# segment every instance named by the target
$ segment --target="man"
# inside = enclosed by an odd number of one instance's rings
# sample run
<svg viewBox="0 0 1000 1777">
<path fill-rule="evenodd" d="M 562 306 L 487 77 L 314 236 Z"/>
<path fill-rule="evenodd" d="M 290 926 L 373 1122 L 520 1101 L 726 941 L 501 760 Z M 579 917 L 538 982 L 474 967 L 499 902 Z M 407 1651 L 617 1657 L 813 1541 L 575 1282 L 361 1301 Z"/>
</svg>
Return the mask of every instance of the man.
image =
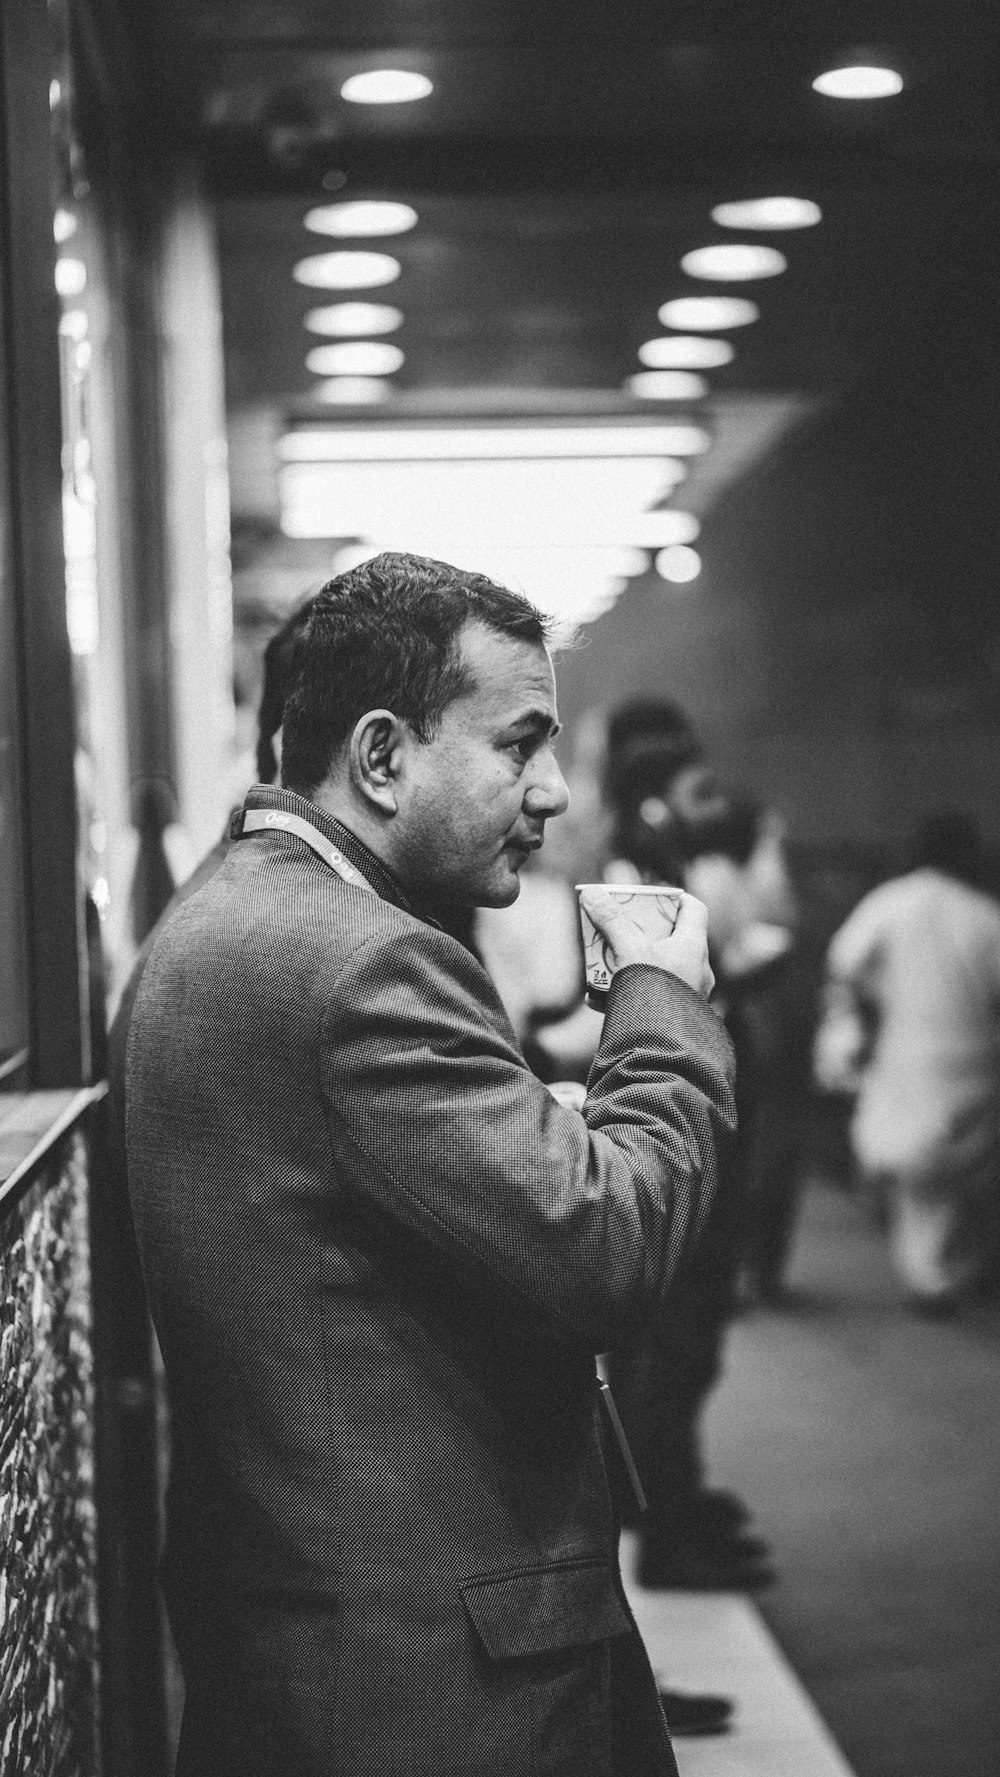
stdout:
<svg viewBox="0 0 1000 1777">
<path fill-rule="evenodd" d="M 520 869 L 568 798 L 552 749 L 558 719 L 543 619 L 520 597 L 439 563 L 386 554 L 329 584 L 316 598 L 284 716 L 281 788 L 251 791 L 226 863 L 166 926 L 146 965 L 128 1036 L 128 1175 L 138 1237 L 171 1392 L 173 1449 L 164 1583 L 186 1683 L 179 1777 L 331 1777 L 674 1773 L 652 1678 L 616 1572 L 617 1521 L 602 1456 L 593 1358 L 651 1312 L 706 1212 L 733 1120 L 729 1043 L 703 998 L 711 986 L 702 908 L 687 897 L 674 935 L 654 946 L 595 895 L 592 905 L 620 967 L 583 1114 L 558 1106 L 527 1068 L 488 976 L 438 921 L 449 909 L 513 902 Z"/>
<path fill-rule="evenodd" d="M 817 1073 L 820 1084 L 834 1090 L 849 1085 L 858 1091 L 850 1135 L 859 1170 L 884 1195 L 893 1265 L 916 1310 L 945 1311 L 978 1289 L 995 1290 L 1000 1279 L 1000 907 L 980 888 L 985 862 L 976 824 L 959 812 L 941 811 L 923 821 L 912 841 L 910 869 L 866 894 L 832 939 L 827 956 L 826 1018 L 817 1035 Z M 842 1059 L 842 1073 L 830 1065 L 831 1037 L 846 1015 L 855 1023 L 868 1053 Z"/>
</svg>

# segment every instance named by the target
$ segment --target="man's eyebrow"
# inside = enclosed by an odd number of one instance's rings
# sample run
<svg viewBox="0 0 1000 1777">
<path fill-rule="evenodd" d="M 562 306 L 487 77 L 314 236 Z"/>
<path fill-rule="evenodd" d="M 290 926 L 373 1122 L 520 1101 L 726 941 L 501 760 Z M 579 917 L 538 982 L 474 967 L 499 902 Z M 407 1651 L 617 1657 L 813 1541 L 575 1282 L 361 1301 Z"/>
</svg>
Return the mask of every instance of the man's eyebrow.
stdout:
<svg viewBox="0 0 1000 1777">
<path fill-rule="evenodd" d="M 529 709 L 512 720 L 508 725 L 510 730 L 525 728 L 547 733 L 553 739 L 561 730 L 561 725 L 550 711 L 539 709 Z"/>
</svg>

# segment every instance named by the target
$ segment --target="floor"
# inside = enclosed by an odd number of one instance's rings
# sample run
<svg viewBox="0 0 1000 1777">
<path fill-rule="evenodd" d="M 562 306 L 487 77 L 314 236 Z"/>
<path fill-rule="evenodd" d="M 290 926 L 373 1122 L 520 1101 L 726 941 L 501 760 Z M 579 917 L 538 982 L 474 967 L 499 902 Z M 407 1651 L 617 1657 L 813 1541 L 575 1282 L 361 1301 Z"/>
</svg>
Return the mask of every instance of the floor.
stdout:
<svg viewBox="0 0 1000 1777">
<path fill-rule="evenodd" d="M 734 1705 L 731 1725 L 725 1734 L 696 1738 L 676 1737 L 675 1750 L 681 1777 L 852 1777 L 851 1770 L 807 1693 L 787 1663 L 753 1603 L 743 1596 L 644 1591 L 631 1581 L 632 1539 L 626 1536 L 622 1556 L 627 1589 L 657 1677 L 670 1688 L 683 1692 L 708 1692 L 729 1697 Z"/>
<path fill-rule="evenodd" d="M 791 1667 L 856 1777 L 1000 1777 L 1000 1307 L 976 1308 L 949 1322 L 920 1320 L 903 1302 L 886 1264 L 883 1241 L 869 1210 L 843 1187 L 814 1180 L 807 1190 L 789 1279 L 794 1299 L 782 1312 L 754 1308 L 733 1324 L 724 1378 L 711 1400 L 705 1434 L 711 1480 L 741 1492 L 774 1550 L 780 1579 L 755 1605 L 696 1594 L 676 1597 L 674 1645 L 663 1594 L 659 1596 L 658 1662 L 691 1688 L 726 1688 L 720 1677 L 685 1662 L 682 1609 L 700 1601 L 709 1646 L 714 1609 L 717 1633 L 735 1636 L 749 1664 L 742 1693 L 736 1666 L 730 1682 L 744 1700 L 733 1737 L 680 1744 L 690 1774 L 784 1773 L 786 1764 L 759 1765 L 748 1742 L 745 1762 L 733 1765 L 741 1725 L 757 1721 L 762 1650 Z M 823 1762 L 800 1766 L 795 1777 L 826 1777 Z"/>
</svg>

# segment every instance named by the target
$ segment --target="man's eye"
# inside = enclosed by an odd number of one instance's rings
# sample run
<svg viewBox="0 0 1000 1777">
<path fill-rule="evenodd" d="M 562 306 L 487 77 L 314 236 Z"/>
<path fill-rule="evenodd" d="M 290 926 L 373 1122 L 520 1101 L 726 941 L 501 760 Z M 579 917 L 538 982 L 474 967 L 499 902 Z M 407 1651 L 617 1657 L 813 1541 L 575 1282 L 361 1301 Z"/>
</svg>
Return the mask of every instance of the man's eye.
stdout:
<svg viewBox="0 0 1000 1777">
<path fill-rule="evenodd" d="M 526 735 L 514 743 L 514 749 L 525 761 L 531 757 L 537 746 L 537 738 L 533 735 Z"/>
</svg>

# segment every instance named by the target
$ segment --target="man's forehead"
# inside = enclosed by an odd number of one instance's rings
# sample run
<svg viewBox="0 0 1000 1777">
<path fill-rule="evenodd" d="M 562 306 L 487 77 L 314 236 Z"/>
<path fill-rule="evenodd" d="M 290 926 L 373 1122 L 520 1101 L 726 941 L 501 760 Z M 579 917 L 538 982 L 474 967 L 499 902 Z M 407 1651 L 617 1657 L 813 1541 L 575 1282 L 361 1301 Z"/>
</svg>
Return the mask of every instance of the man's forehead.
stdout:
<svg viewBox="0 0 1000 1777">
<path fill-rule="evenodd" d="M 555 688 L 552 661 L 544 644 L 493 630 L 478 622 L 470 622 L 461 633 L 460 643 L 462 658 L 471 682 L 468 696 L 512 715 L 532 712 L 543 719 L 555 720 Z"/>
</svg>

